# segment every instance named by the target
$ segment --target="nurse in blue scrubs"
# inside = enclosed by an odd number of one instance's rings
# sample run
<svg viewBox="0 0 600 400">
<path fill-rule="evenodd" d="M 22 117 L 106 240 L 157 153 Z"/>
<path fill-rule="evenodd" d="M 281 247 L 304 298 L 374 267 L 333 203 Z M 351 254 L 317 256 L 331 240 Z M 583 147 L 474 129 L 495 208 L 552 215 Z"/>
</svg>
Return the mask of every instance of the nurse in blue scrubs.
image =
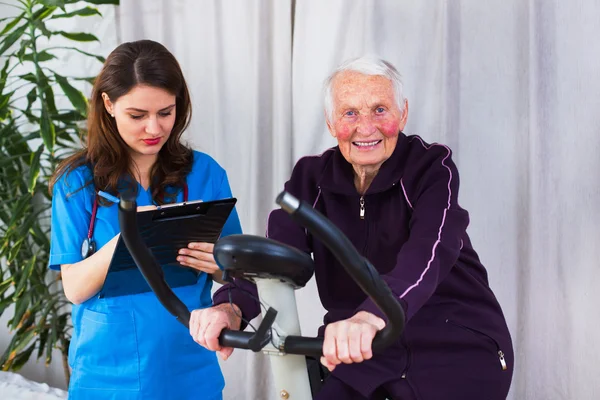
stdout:
<svg viewBox="0 0 600 400">
<path fill-rule="evenodd" d="M 181 143 L 181 136 L 188 124 L 191 114 L 189 93 L 179 65 L 171 53 L 159 43 L 146 40 L 122 44 L 110 54 L 94 84 L 90 104 L 85 148 L 67 159 L 59 166 L 52 181 L 52 228 L 50 267 L 61 271 L 65 295 L 73 303 L 72 314 L 73 332 L 69 352 L 69 364 L 72 369 L 69 391 L 69 400 L 88 399 L 221 399 L 224 382 L 215 354 L 196 344 L 186 329 L 162 307 L 152 292 L 103 296 L 101 291 L 119 235 L 118 205 L 97 195 L 100 190 L 118 198 L 126 189 L 137 192 L 137 205 L 147 208 L 174 202 L 228 198 L 232 196 L 226 173 L 210 156 L 190 149 Z M 210 307 L 212 281 L 220 279 L 220 272 L 212 254 L 213 244 L 191 243 L 179 253 L 178 262 L 199 272 L 191 281 L 183 283 L 173 290 L 190 309 Z M 221 236 L 242 232 L 235 210 L 226 223 Z"/>
</svg>

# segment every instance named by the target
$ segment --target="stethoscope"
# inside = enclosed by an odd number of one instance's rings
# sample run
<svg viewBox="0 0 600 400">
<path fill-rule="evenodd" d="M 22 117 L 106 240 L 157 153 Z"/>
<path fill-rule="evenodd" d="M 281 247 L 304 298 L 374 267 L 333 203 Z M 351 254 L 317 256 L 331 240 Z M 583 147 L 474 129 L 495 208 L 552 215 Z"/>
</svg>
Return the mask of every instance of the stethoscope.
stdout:
<svg viewBox="0 0 600 400">
<path fill-rule="evenodd" d="M 84 260 L 96 252 L 96 245 L 93 236 L 98 207 L 98 197 L 101 196 L 115 203 L 119 203 L 119 198 L 105 193 L 101 191 L 94 196 L 94 199 L 87 237 L 83 241 L 81 249 L 81 254 Z M 184 202 L 188 202 L 188 188 L 187 183 L 184 183 L 183 188 L 183 194 Z"/>
</svg>

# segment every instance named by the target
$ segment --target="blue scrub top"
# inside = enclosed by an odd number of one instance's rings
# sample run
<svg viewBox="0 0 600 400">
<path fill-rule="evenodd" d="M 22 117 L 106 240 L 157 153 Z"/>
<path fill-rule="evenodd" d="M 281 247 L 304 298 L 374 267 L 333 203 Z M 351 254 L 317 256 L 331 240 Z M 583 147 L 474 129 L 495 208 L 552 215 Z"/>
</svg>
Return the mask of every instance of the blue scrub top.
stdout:
<svg viewBox="0 0 600 400">
<path fill-rule="evenodd" d="M 153 292 L 108 298 L 92 297 L 84 303 L 72 307 L 73 332 L 69 352 L 69 361 L 72 371 L 69 393 L 69 400 L 84 399 L 220 399 L 224 381 L 215 355 L 194 342 L 186 328 L 164 309 Z M 93 203 L 94 191 L 92 185 L 84 186 L 92 177 L 90 169 L 82 166 L 59 179 L 54 187 L 52 202 L 50 268 L 58 270 L 61 264 L 72 264 L 82 260 L 81 246 L 88 233 Z M 195 150 L 192 170 L 187 178 L 189 201 L 198 200 L 207 201 L 232 197 L 225 170 L 210 156 Z M 212 279 L 203 272 L 195 285 L 175 288 L 174 291 L 190 310 L 211 306 Z M 98 250 L 120 232 L 118 220 L 118 205 L 98 208 L 93 237 Z M 242 232 L 239 219 L 235 209 L 225 224 L 221 237 Z M 137 205 L 152 205 L 151 192 L 138 185 Z M 183 193 L 179 192 L 177 202 L 183 202 Z"/>
</svg>

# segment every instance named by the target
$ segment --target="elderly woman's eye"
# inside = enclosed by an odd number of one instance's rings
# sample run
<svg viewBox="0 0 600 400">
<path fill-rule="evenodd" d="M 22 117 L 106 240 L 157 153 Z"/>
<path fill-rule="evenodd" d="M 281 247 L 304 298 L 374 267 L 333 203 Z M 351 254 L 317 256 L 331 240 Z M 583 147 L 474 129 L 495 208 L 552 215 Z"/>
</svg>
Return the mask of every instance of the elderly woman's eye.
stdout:
<svg viewBox="0 0 600 400">
<path fill-rule="evenodd" d="M 353 111 L 348 111 L 344 114 L 347 116 L 353 116 L 357 114 Z"/>
<path fill-rule="evenodd" d="M 386 110 L 382 107 L 378 107 L 376 110 L 377 113 L 382 113 Z"/>
</svg>

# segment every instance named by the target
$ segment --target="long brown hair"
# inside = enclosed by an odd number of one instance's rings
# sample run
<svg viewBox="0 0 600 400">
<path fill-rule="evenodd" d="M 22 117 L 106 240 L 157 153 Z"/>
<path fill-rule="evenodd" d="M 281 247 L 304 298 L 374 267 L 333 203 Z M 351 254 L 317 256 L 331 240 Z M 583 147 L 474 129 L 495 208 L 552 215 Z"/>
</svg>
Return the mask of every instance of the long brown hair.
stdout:
<svg viewBox="0 0 600 400">
<path fill-rule="evenodd" d="M 92 172 L 95 189 L 117 194 L 124 184 L 130 189 L 137 190 L 135 182 L 132 161 L 128 147 L 119 134 L 115 121 L 105 108 L 101 93 L 106 93 L 113 103 L 136 86 L 141 84 L 163 89 L 176 96 L 176 113 L 174 126 L 167 141 L 160 151 L 156 162 L 150 171 L 152 199 L 159 205 L 172 201 L 176 194 L 173 190 L 167 191 L 167 187 L 181 188 L 185 183 L 185 178 L 191 170 L 193 159 L 193 151 L 181 143 L 181 135 L 188 126 L 191 116 L 191 104 L 188 89 L 181 69 L 175 57 L 161 44 L 150 40 L 122 43 L 108 56 L 100 73 L 96 79 L 92 91 L 87 121 L 87 136 L 84 148 L 60 163 L 50 182 L 50 191 L 60 177 L 83 165 L 88 165 Z"/>
</svg>

